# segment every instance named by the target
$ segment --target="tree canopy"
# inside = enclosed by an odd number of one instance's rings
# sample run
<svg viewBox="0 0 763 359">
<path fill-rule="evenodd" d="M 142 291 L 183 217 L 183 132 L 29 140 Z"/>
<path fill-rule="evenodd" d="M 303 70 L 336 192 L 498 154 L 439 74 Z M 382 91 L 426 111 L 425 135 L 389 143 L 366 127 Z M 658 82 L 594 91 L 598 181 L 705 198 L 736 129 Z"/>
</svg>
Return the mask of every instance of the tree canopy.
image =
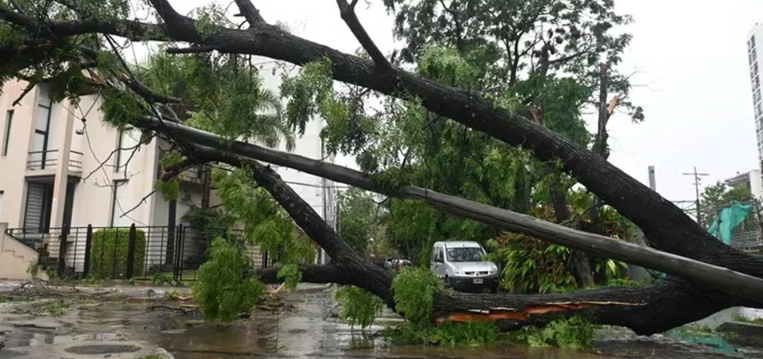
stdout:
<svg viewBox="0 0 763 359">
<path fill-rule="evenodd" d="M 582 315 L 596 323 L 628 326 L 639 333 L 654 333 L 701 318 L 731 305 L 763 306 L 762 259 L 735 250 L 714 238 L 680 209 L 608 162 L 606 123 L 617 109 L 625 109 L 636 123 L 644 119 L 643 110 L 628 103 L 628 76 L 617 73 L 620 56 L 631 37 L 617 29 L 631 20 L 614 12 L 612 0 L 463 1 L 387 0 L 384 4 L 396 15 L 396 33 L 406 44 L 393 61 L 378 50 L 353 12 L 358 0 L 337 0 L 339 14 L 364 48 L 356 57 L 292 35 L 282 27 L 266 23 L 251 0 L 235 0 L 237 11 L 246 21 L 240 25 L 229 18 L 236 10 L 211 5 L 184 16 L 167 0 L 148 0 L 151 17 L 136 21 L 127 1 L 92 2 L 2 0 L 0 7 L 0 80 L 24 79 L 30 88 L 44 82 L 53 88 L 55 100 L 76 103 L 84 93 L 101 95 L 106 118 L 117 126 L 131 125 L 172 143 L 179 157 L 164 168 L 170 175 L 196 163 L 220 166 L 215 179 L 229 214 L 244 222 L 253 243 L 288 246 L 282 265 L 253 273 L 262 281 L 304 280 L 356 286 L 375 296 L 419 327 L 435 323 L 486 321 L 503 329 L 550 323 L 560 315 L 572 318 Z M 530 269 L 508 267 L 516 294 L 475 296 L 441 290 L 429 271 L 418 269 L 395 277 L 366 261 L 269 167 L 259 161 L 285 166 L 390 196 L 388 236 L 398 247 L 415 242 L 420 260 L 434 238 L 471 239 L 486 243 L 492 240 L 507 260 L 519 249 Z M 267 142 L 287 135 L 293 127 L 299 135 L 317 115 L 328 122 L 322 136 L 330 151 L 355 155 L 361 172 L 248 143 L 256 139 Z M 575 282 L 590 284 L 618 277 L 618 264 L 608 259 L 624 260 L 680 276 L 645 287 L 614 287 L 570 292 L 571 277 L 565 266 L 536 254 L 566 251 L 537 240 L 572 247 Z M 125 64 L 116 37 L 137 41 L 161 41 L 167 66 L 161 76 L 147 76 Z M 286 78 L 280 90 L 287 103 L 283 111 L 264 90 L 248 57 L 264 56 L 302 66 L 299 76 Z M 240 270 L 239 260 L 215 261 L 214 253 L 229 259 L 236 241 L 218 242 L 207 269 L 223 273 Z M 333 258 L 330 266 L 310 265 L 302 248 L 311 248 L 303 233 Z M 632 225 L 640 227 L 652 249 L 639 247 L 620 240 Z M 599 116 L 595 133 L 586 132 L 583 111 L 590 104 Z M 375 110 L 366 105 L 370 96 L 380 97 L 383 107 Z M 210 308 L 233 301 L 211 295 Z M 258 288 L 255 282 L 236 280 L 238 288 Z M 516 271 L 533 271 L 535 278 L 518 277 Z M 410 64 L 411 72 L 401 69 L 400 61 Z M 563 292 L 539 296 L 528 292 Z M 515 285 L 517 277 L 532 285 Z M 336 89 L 334 79 L 347 85 Z M 539 276 L 551 273 L 548 283 Z M 251 305 L 246 297 L 237 304 Z"/>
</svg>

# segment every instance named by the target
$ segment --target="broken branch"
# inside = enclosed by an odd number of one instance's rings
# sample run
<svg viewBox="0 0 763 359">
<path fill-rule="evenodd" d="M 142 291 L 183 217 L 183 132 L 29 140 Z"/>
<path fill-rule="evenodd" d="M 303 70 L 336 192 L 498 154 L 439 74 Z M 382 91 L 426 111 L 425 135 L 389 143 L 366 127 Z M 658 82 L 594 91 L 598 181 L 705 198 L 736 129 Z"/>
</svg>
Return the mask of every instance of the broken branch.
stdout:
<svg viewBox="0 0 763 359">
<path fill-rule="evenodd" d="M 378 70 L 385 70 L 390 69 L 392 65 L 389 61 L 382 53 L 370 37 L 370 36 L 360 22 L 354 10 L 359 0 L 354 0 L 350 3 L 345 0 L 337 0 L 337 4 L 340 10 L 340 15 L 362 46 L 369 55 L 377 67 Z M 242 2 L 247 0 L 238 0 Z"/>
</svg>

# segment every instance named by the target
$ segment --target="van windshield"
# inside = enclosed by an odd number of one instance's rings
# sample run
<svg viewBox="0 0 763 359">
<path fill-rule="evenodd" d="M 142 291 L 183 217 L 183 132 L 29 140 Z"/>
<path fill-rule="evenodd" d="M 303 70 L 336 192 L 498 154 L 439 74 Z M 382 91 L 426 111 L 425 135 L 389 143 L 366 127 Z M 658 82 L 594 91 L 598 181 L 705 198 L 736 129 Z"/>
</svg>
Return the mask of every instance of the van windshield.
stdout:
<svg viewBox="0 0 763 359">
<path fill-rule="evenodd" d="M 481 259 L 484 254 L 482 248 L 474 247 L 463 247 L 459 248 L 447 248 L 447 259 L 452 262 L 472 262 L 481 261 Z"/>
</svg>

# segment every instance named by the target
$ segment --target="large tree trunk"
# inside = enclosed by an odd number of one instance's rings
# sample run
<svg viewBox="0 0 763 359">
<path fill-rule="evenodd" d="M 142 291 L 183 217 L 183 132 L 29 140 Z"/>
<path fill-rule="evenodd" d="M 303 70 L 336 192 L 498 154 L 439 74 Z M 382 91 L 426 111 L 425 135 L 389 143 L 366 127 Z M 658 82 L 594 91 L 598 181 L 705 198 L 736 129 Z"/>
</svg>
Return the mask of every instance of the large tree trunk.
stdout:
<svg viewBox="0 0 763 359">
<path fill-rule="evenodd" d="M 763 296 L 763 280 L 737 272 L 730 271 L 700 262 L 668 254 L 599 235 L 582 232 L 536 219 L 532 217 L 412 186 L 393 188 L 378 185 L 369 176 L 351 169 L 297 155 L 237 141 L 230 144 L 223 143 L 221 137 L 174 123 L 163 123 L 151 118 L 145 118 L 139 123 L 146 129 L 160 128 L 184 140 L 207 146 L 197 149 L 218 161 L 240 166 L 242 159 L 225 151 L 230 151 L 253 158 L 288 167 L 371 191 L 401 198 L 423 199 L 436 208 L 451 214 L 476 220 L 506 230 L 526 234 L 536 238 L 603 256 L 659 270 L 693 280 L 700 284 L 713 286 L 760 303 Z M 763 259 L 743 254 L 740 258 L 747 263 L 763 263 Z M 729 246 L 725 246 L 729 252 L 734 252 Z M 210 150 L 215 147 L 218 151 Z M 319 245 L 323 246 L 315 237 Z"/>
<path fill-rule="evenodd" d="M 42 22 L 0 4 L 0 14 L 6 21 L 27 29 L 31 36 L 41 36 L 40 42 L 49 42 L 48 33 L 57 39 L 95 33 L 116 35 L 138 41 L 153 40 L 192 43 L 197 49 L 173 51 L 177 53 L 207 51 L 259 55 L 302 65 L 324 58 L 331 62 L 334 79 L 367 88 L 390 96 L 415 100 L 430 110 L 511 145 L 529 147 L 540 160 L 561 160 L 566 171 L 643 230 L 650 245 L 659 249 L 759 277 L 763 276 L 763 260 L 739 252 L 712 237 L 673 204 L 592 152 L 512 112 L 496 108 L 493 103 L 472 92 L 453 88 L 419 77 L 387 64 L 378 51 L 368 51 L 376 63 L 343 53 L 297 37 L 264 22 L 248 0 L 235 0 L 252 26 L 245 30 L 218 28 L 201 33 L 198 22 L 176 12 L 167 0 L 149 0 L 163 20 L 163 24 L 146 24 L 135 21 L 117 20 L 109 22 L 86 18 L 75 21 L 44 22 L 45 31 L 39 31 Z M 531 296 L 500 296 L 438 295 L 434 300 L 439 319 L 456 320 L 500 316 L 523 323 L 546 319 L 559 313 L 561 307 L 565 313 L 589 313 L 596 322 L 629 326 L 640 333 L 660 331 L 705 316 L 730 305 L 748 304 L 761 305 L 761 285 L 755 278 L 642 248 L 634 248 L 595 236 L 580 234 L 565 228 L 550 227 L 535 220 L 413 187 L 390 190 L 377 187 L 371 179 L 348 169 L 332 168 L 333 180 L 402 197 L 424 199 L 440 210 L 571 247 L 680 275 L 752 299 L 744 301 L 737 296 L 695 287 L 685 282 L 666 282 L 647 289 L 612 288 L 561 295 Z M 383 298 L 388 305 L 392 305 L 389 274 L 358 257 L 295 192 L 273 172 L 251 159 L 245 163 L 253 168 L 257 182 L 266 188 L 304 230 L 335 259 L 339 270 L 352 276 L 347 283 L 360 286 Z M 277 163 L 287 157 L 270 153 L 269 161 L 315 174 L 329 167 L 295 156 L 289 164 Z M 351 10 L 342 9 L 343 18 L 368 50 L 373 47 Z M 205 151 L 210 159 L 240 166 L 244 159 L 223 152 Z M 256 151 L 237 142 L 228 150 L 248 156 Z"/>
<path fill-rule="evenodd" d="M 331 61 L 333 79 L 367 88 L 390 96 L 414 100 L 430 110 L 475 130 L 483 132 L 508 144 L 532 149 L 535 156 L 542 160 L 561 160 L 566 171 L 578 179 L 583 185 L 640 227 L 653 247 L 717 265 L 738 269 L 752 275 L 763 275 L 763 267 L 748 266 L 735 259 L 740 253 L 717 241 L 677 207 L 599 156 L 551 131 L 522 117 L 518 113 L 500 109 L 478 94 L 446 86 L 417 76 L 392 66 L 380 66 L 369 60 L 346 54 L 292 35 L 263 21 L 260 16 L 253 16 L 249 29 L 216 28 L 209 32 L 201 33 L 197 21 L 178 13 L 167 0 L 150 0 L 151 4 L 164 21 L 161 25 L 122 20 L 106 22 L 92 19 L 46 23 L 47 31 L 58 38 L 97 33 L 121 36 L 137 41 L 149 40 L 187 42 L 195 45 L 194 50 L 167 49 L 174 53 L 209 51 L 265 56 L 299 65 L 322 59 Z M 28 30 L 32 34 L 40 34 L 38 20 L 4 6 L 1 10 L 6 20 Z M 239 5 L 254 9 L 250 2 L 241 0 Z M 358 35 L 363 28 L 356 23 L 352 31 Z M 20 51 L 29 46 L 24 45 L 13 50 Z M 344 21 L 357 20 L 348 15 Z M 50 41 L 42 36 L 41 42 Z"/>
<path fill-rule="evenodd" d="M 464 321 L 497 320 L 502 329 L 514 329 L 522 325 L 543 323 L 560 315 L 585 314 L 597 323 L 626 326 L 641 334 L 655 333 L 703 318 L 719 310 L 743 302 L 724 300 L 727 296 L 715 291 L 702 291 L 685 282 L 668 280 L 648 288 L 636 288 L 614 287 L 556 295 L 505 295 L 437 294 L 435 298 L 435 317 L 437 321 Z M 256 161 L 196 145 L 194 156 L 200 160 L 221 162 L 240 167 L 245 165 L 253 169 L 255 181 L 269 192 L 304 231 L 337 260 L 330 268 L 309 268 L 310 272 L 303 278 L 307 280 L 314 279 L 321 282 L 333 282 L 358 286 L 382 298 L 390 308 L 395 308 L 391 290 L 391 277 L 385 270 L 362 259 L 345 243 L 335 233 L 305 201 L 272 170 Z M 264 270 L 257 274 L 269 281 L 275 281 L 272 275 L 273 270 Z"/>
</svg>

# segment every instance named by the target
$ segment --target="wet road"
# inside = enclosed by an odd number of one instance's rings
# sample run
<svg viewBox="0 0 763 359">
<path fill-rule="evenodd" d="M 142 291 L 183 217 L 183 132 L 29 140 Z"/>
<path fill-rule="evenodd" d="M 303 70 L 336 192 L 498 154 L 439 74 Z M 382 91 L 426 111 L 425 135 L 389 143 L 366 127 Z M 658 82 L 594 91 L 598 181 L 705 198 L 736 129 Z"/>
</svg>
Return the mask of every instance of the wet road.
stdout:
<svg viewBox="0 0 763 359">
<path fill-rule="evenodd" d="M 6 313 L 0 315 L 0 333 L 5 332 L 5 348 L 0 351 L 0 359 L 21 358 L 44 359 L 53 358 L 131 358 L 151 352 L 157 347 L 165 348 L 178 359 L 309 358 L 345 359 L 376 358 L 440 359 L 451 358 L 515 358 L 519 359 L 572 358 L 579 359 L 598 358 L 645 358 L 698 359 L 726 357 L 705 346 L 683 344 L 661 336 L 639 338 L 625 330 L 612 329 L 600 336 L 596 350 L 579 351 L 554 348 L 531 348 L 505 343 L 476 348 L 466 348 L 407 346 L 390 347 L 341 323 L 332 315 L 337 311 L 331 290 L 317 292 L 288 294 L 284 299 L 295 308 L 281 313 L 258 312 L 248 321 L 228 325 L 208 323 L 200 324 L 191 316 L 163 309 L 147 310 L 153 303 L 132 304 L 110 303 L 95 305 L 83 305 L 63 316 L 56 318 Z M 389 312 L 369 332 L 373 332 L 399 319 Z M 734 352 L 729 354 L 746 358 L 763 358 L 763 354 Z"/>
</svg>

